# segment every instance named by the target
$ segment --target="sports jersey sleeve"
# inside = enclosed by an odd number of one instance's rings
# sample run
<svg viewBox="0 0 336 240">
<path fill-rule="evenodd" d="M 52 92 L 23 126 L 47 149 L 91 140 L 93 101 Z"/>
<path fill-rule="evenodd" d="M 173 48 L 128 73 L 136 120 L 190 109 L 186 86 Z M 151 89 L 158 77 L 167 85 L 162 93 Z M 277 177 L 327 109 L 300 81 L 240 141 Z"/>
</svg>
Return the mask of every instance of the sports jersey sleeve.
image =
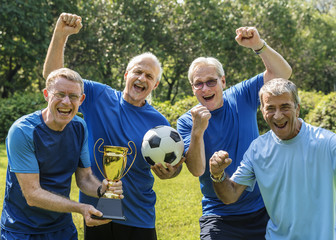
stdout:
<svg viewBox="0 0 336 240">
<path fill-rule="evenodd" d="M 32 129 L 25 127 L 18 127 L 17 125 L 13 125 L 9 131 L 8 136 L 6 140 L 8 160 L 11 172 L 24 173 L 39 173 L 39 169 L 38 162 L 35 155 L 35 151 L 33 142 Z"/>
<path fill-rule="evenodd" d="M 89 151 L 88 142 L 88 132 L 86 123 L 83 121 L 82 121 L 84 128 L 85 131 L 83 143 L 81 152 L 80 159 L 79 167 L 86 168 L 91 166 Z"/>
<path fill-rule="evenodd" d="M 184 156 L 187 151 L 188 151 L 190 143 L 191 137 L 192 123 L 193 125 L 191 117 L 189 115 L 190 112 L 188 112 L 180 117 L 177 121 L 177 131 L 179 132 L 183 139 L 184 143 Z"/>
<path fill-rule="evenodd" d="M 233 91 L 232 92 L 236 98 L 238 102 L 242 104 L 244 107 L 247 102 L 254 109 L 258 108 L 260 102 L 258 94 L 260 90 L 264 83 L 264 75 L 265 74 L 261 73 L 247 80 L 241 82 L 235 85 L 234 88 L 232 88 L 228 89 Z"/>
<path fill-rule="evenodd" d="M 251 149 L 248 149 L 244 156 L 243 160 L 241 161 L 240 165 L 235 172 L 231 177 L 231 180 L 239 184 L 247 186 L 246 190 L 249 191 L 253 191 L 254 187 L 256 183 L 256 178 L 254 172 L 253 166 L 250 160 L 251 159 L 251 153 L 252 153 Z"/>
</svg>

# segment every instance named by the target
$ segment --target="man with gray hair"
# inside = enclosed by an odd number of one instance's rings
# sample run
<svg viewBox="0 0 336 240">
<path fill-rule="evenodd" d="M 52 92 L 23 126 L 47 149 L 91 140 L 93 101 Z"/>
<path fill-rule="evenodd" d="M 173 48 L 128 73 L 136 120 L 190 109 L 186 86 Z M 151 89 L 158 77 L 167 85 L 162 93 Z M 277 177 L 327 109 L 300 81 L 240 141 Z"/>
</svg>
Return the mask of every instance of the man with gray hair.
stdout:
<svg viewBox="0 0 336 240">
<path fill-rule="evenodd" d="M 178 175 L 182 166 L 182 161 L 174 166 L 167 164 L 167 169 L 161 164 L 157 164 L 151 167 L 142 156 L 140 152 L 143 137 L 148 130 L 159 125 L 169 125 L 168 120 L 146 101 L 147 96 L 158 86 L 162 71 L 160 61 L 151 53 L 144 53 L 131 59 L 124 74 L 125 86 L 124 91 L 118 91 L 104 84 L 92 81 L 84 80 L 84 87 L 86 100 L 78 110 L 83 113 L 89 132 L 89 148 L 93 171 L 99 179 L 103 178 L 99 168 L 103 170 L 102 161 L 98 161 L 99 169 L 96 164 L 95 156 L 99 156 L 99 148 L 94 149 L 95 144 L 100 139 L 107 145 L 127 147 L 130 141 L 134 142 L 136 149 L 132 149 L 131 159 L 135 158 L 134 163 L 126 175 L 122 178 L 124 193 L 123 207 L 126 221 L 116 220 L 104 225 L 96 227 L 85 227 L 85 239 L 132 240 L 153 240 L 157 239 L 155 227 L 155 208 L 156 196 L 153 190 L 154 179 L 151 168 L 160 179 L 168 179 Z M 58 19 L 48 51 L 44 67 L 44 77 L 52 70 L 63 67 L 64 49 L 69 35 L 78 33 L 82 26 L 80 17 L 76 15 L 63 13 Z M 81 192 L 80 197 L 81 202 L 97 205 L 98 199 L 87 195 Z M 132 161 L 127 161 L 126 170 L 131 166 Z"/>
<path fill-rule="evenodd" d="M 77 231 L 72 220 L 71 212 L 81 213 L 89 226 L 95 226 L 108 223 L 109 220 L 93 220 L 92 215 L 101 216 L 102 213 L 89 204 L 78 203 L 69 199 L 72 177 L 75 172 L 77 186 L 88 195 L 97 197 L 97 188 L 101 189 L 102 194 L 108 187 L 108 180 L 100 181 L 91 173 L 88 145 L 88 133 L 85 121 L 76 115 L 78 108 L 83 102 L 85 98 L 83 91 L 83 81 L 78 73 L 66 68 L 61 68 L 49 74 L 43 94 L 48 104 L 46 108 L 24 116 L 17 120 L 10 128 L 6 140 L 6 144 L 8 160 L 5 195 L 1 219 L 1 240 L 14 239 L 77 239 Z M 122 182 L 111 183 L 110 190 L 122 197 Z"/>
<path fill-rule="evenodd" d="M 266 68 L 264 72 L 252 78 L 237 84 L 224 91 L 227 83 L 222 65 L 217 59 L 210 57 L 201 57 L 194 60 L 189 69 L 188 77 L 194 93 L 200 103 L 178 119 L 177 129 L 184 139 L 185 147 L 186 164 L 190 172 L 195 176 L 199 177 L 202 194 L 203 215 L 200 219 L 201 240 L 237 240 L 244 239 L 255 240 L 264 239 L 265 231 L 268 218 L 258 187 L 251 192 L 244 192 L 239 200 L 234 204 L 226 205 L 217 197 L 212 185 L 212 181 L 221 181 L 222 176 L 210 175 L 208 161 L 215 152 L 222 150 L 228 151 L 234 163 L 227 170 L 228 174 L 232 174 L 236 169 L 249 145 L 259 135 L 256 116 L 259 103 L 258 93 L 263 84 L 276 77 L 290 78 L 291 68 L 284 58 L 261 39 L 256 28 L 252 27 L 241 27 L 236 30 L 236 40 L 239 45 L 252 49 L 262 60 Z"/>
<path fill-rule="evenodd" d="M 299 239 L 335 239 L 335 234 L 336 170 L 336 134 L 330 131 L 306 123 L 299 117 L 300 103 L 296 86 L 290 81 L 283 79 L 273 79 L 262 87 L 259 94 L 261 101 L 261 111 L 264 118 L 271 130 L 254 140 L 246 152 L 237 170 L 230 178 L 226 176 L 226 169 L 232 162 L 227 152 L 221 151 L 214 153 L 210 160 L 210 171 L 213 176 L 221 176 L 221 181 L 213 183 L 218 197 L 226 204 L 231 204 L 238 200 L 244 190 L 251 191 L 258 184 L 261 194 L 270 217 L 266 232 L 266 239 L 282 239 L 286 240 Z"/>
</svg>

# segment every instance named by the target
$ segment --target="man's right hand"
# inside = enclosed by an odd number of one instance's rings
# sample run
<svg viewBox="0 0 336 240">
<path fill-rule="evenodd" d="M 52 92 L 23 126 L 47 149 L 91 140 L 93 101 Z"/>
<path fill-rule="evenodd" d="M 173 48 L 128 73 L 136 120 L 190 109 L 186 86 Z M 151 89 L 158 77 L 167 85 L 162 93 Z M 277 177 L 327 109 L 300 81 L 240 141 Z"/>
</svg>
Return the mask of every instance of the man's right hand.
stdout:
<svg viewBox="0 0 336 240">
<path fill-rule="evenodd" d="M 214 153 L 210 159 L 209 162 L 209 169 L 210 173 L 214 176 L 217 176 L 223 173 L 224 170 L 231 164 L 232 160 L 232 159 L 229 158 L 229 154 L 225 151 L 220 150 L 220 151 Z"/>
<path fill-rule="evenodd" d="M 66 13 L 62 13 L 59 18 L 56 24 L 55 31 L 55 32 L 60 33 L 66 36 L 66 37 L 71 35 L 73 34 L 77 34 L 80 30 L 82 27 L 82 19 L 81 17 L 74 14 Z"/>
<path fill-rule="evenodd" d="M 191 109 L 191 113 L 193 122 L 193 134 L 198 135 L 203 135 L 204 131 L 206 130 L 208 126 L 209 120 L 211 117 L 211 113 L 205 106 L 199 105 L 197 106 L 196 106 Z"/>
</svg>

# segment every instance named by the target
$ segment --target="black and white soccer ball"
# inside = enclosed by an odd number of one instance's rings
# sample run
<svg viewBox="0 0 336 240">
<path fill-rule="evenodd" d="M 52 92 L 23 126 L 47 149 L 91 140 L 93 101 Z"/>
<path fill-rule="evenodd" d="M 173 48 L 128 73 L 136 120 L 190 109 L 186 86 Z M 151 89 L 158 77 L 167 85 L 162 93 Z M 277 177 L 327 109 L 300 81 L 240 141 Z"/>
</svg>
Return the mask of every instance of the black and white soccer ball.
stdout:
<svg viewBox="0 0 336 240">
<path fill-rule="evenodd" d="M 147 131 L 143 138 L 141 150 L 142 154 L 144 158 L 150 165 L 154 165 L 156 163 L 162 163 L 166 168 L 166 162 L 173 166 L 177 164 L 181 159 L 184 149 L 183 139 L 177 131 L 173 128 L 169 126 L 157 126 Z"/>
</svg>

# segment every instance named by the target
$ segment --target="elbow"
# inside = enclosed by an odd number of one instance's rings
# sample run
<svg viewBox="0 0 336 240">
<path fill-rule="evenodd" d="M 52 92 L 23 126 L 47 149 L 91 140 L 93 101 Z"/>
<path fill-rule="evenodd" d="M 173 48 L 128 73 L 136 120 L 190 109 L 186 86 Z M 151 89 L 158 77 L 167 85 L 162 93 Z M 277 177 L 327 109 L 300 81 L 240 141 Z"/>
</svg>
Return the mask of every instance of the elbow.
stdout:
<svg viewBox="0 0 336 240">
<path fill-rule="evenodd" d="M 292 68 L 289 66 L 288 65 L 287 71 L 284 72 L 284 77 L 282 78 L 289 79 L 291 77 L 292 73 Z"/>
<path fill-rule="evenodd" d="M 189 170 L 192 174 L 194 177 L 199 177 L 203 175 L 205 171 L 205 169 L 200 169 L 196 170 L 192 170 L 194 171 Z"/>
<path fill-rule="evenodd" d="M 37 202 L 36 202 L 34 197 L 30 196 L 25 196 L 26 201 L 29 206 L 32 207 L 38 207 L 37 204 Z"/>
<path fill-rule="evenodd" d="M 221 199 L 222 202 L 227 205 L 235 203 L 237 201 L 233 201 L 235 200 L 224 198 L 226 199 Z"/>
<path fill-rule="evenodd" d="M 227 205 L 235 203 L 237 200 L 238 199 L 231 198 L 233 197 L 225 196 L 218 196 L 218 193 L 217 196 L 223 203 Z"/>
<path fill-rule="evenodd" d="M 43 73 L 42 74 L 44 79 L 47 79 L 48 75 L 46 70 L 45 69 L 44 67 L 43 69 Z"/>
</svg>

